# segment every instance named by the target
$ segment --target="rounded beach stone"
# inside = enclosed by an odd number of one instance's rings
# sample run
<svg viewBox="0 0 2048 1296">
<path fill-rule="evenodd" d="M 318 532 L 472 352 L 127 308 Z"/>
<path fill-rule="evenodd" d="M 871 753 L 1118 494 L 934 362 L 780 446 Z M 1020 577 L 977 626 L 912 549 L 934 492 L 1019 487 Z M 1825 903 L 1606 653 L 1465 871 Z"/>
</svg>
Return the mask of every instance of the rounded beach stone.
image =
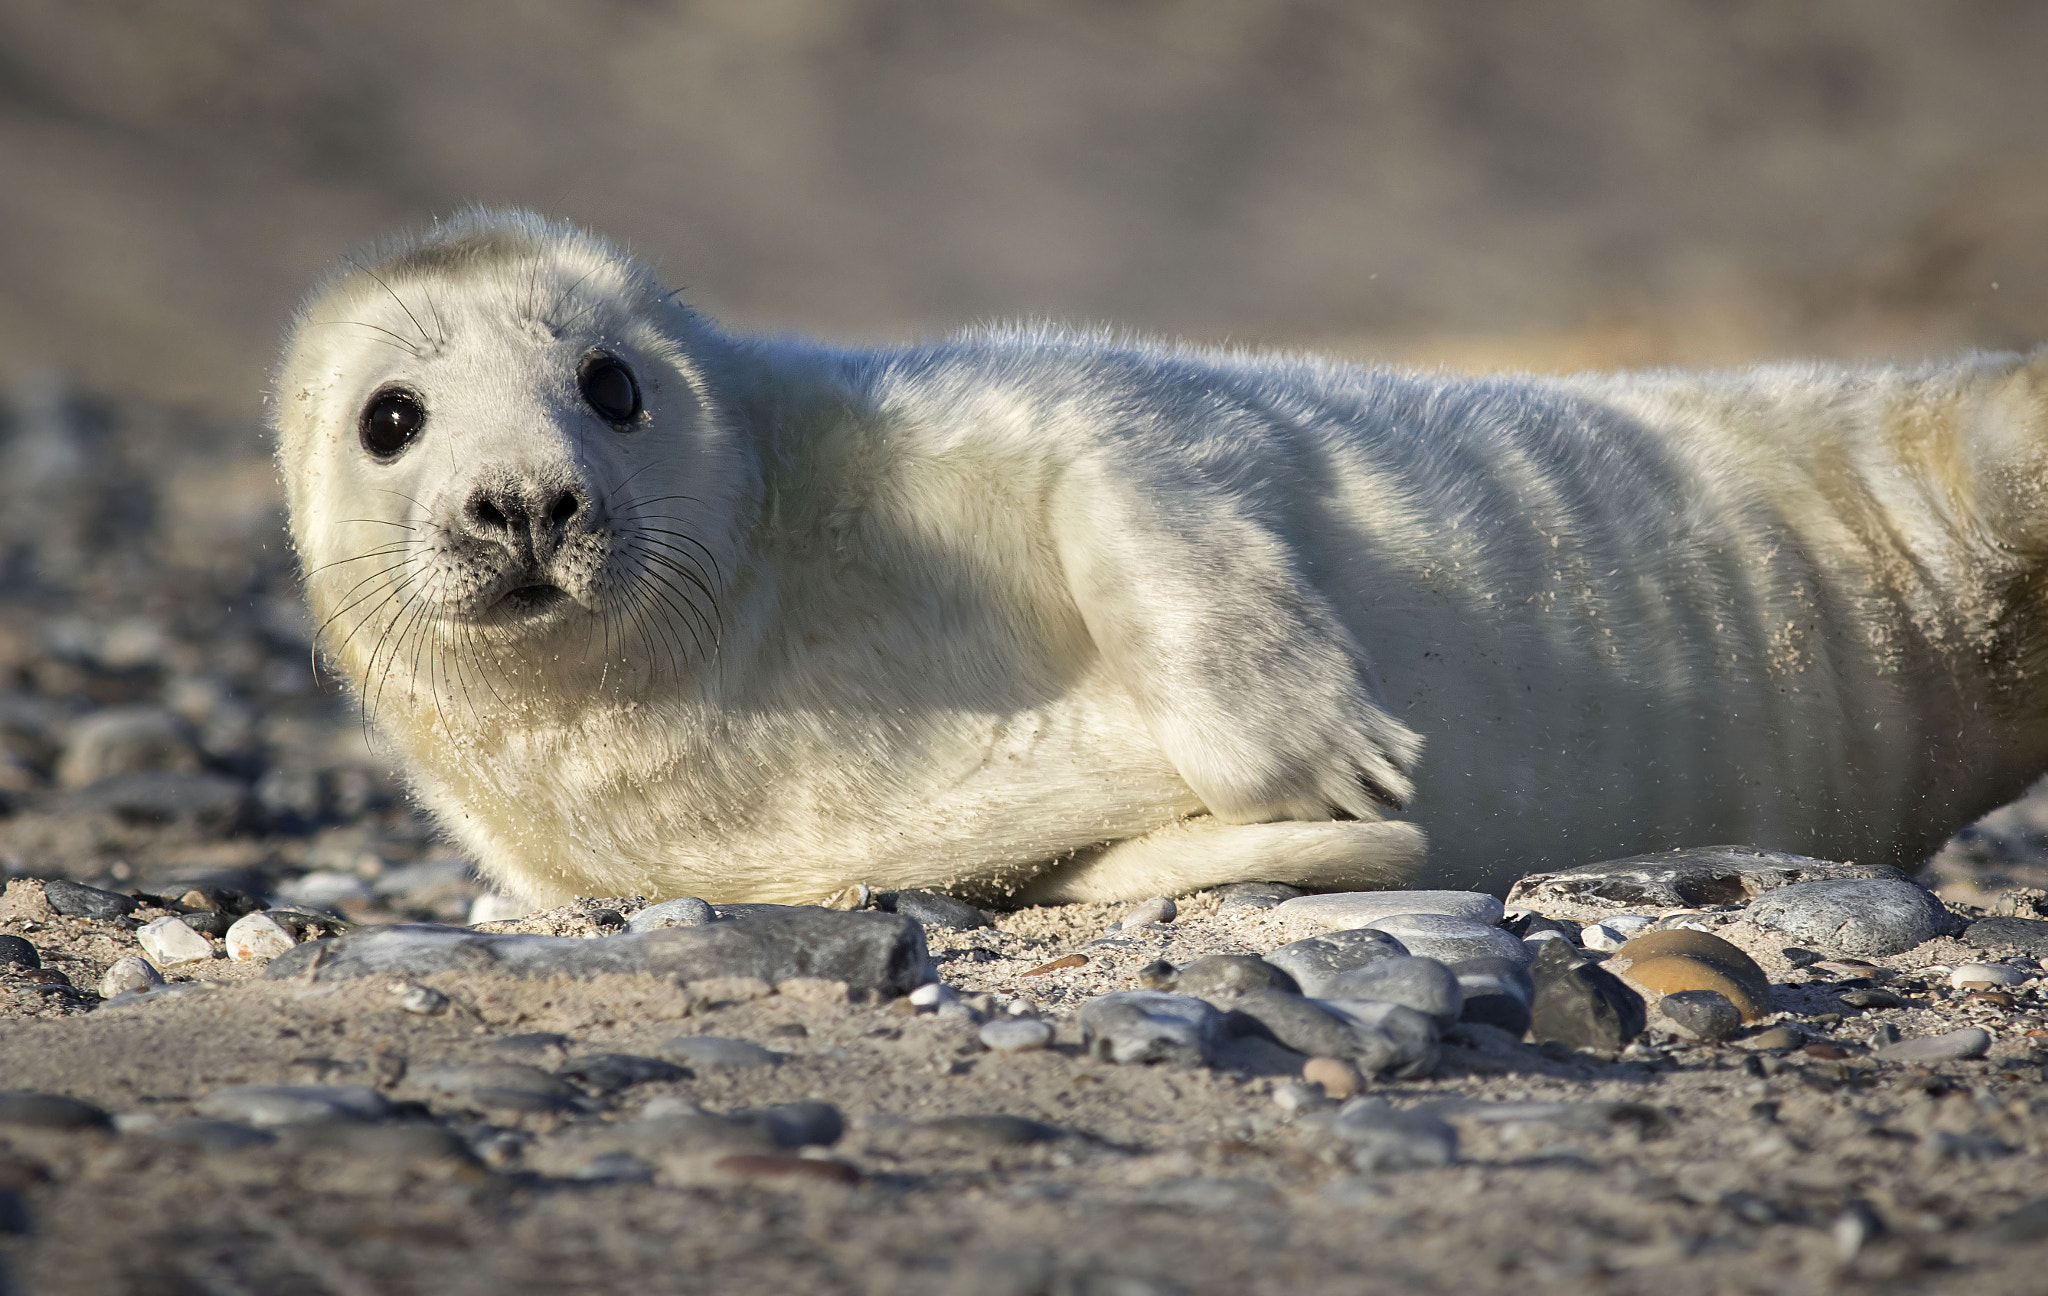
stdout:
<svg viewBox="0 0 2048 1296">
<path fill-rule="evenodd" d="M 1463 1010 L 1463 996 L 1457 977 L 1449 968 L 1435 959 L 1412 956 L 1396 956 L 1337 974 L 1329 980 L 1321 997 L 1336 1000 L 1356 1000 L 1400 1004 L 1431 1016 L 1443 1027 L 1458 1021 Z"/>
<path fill-rule="evenodd" d="M 239 917 L 226 931 L 225 942 L 229 958 L 239 961 L 273 958 L 291 948 L 296 942 L 290 931 L 280 922 L 266 913 L 258 912 Z"/>
<path fill-rule="evenodd" d="M 1989 1050 L 1993 1037 L 1981 1028 L 1970 1027 L 1935 1036 L 1909 1039 L 1877 1049 L 1874 1056 L 1889 1062 L 1924 1064 L 1981 1057 Z"/>
<path fill-rule="evenodd" d="M 1534 983 L 1528 969 L 1516 961 L 1489 955 L 1463 961 L 1451 967 L 1464 999 L 1460 1020 L 1493 1026 L 1519 1037 L 1528 1030 L 1534 998 Z"/>
<path fill-rule="evenodd" d="M 137 901 L 128 896 L 62 879 L 50 879 L 43 883 L 44 899 L 58 914 L 108 921 L 125 916 L 137 908 Z"/>
<path fill-rule="evenodd" d="M 1304 893 L 1298 888 L 1280 883 L 1248 882 L 1227 884 L 1212 889 L 1211 893 L 1218 897 L 1220 910 L 1238 909 L 1269 910 Z"/>
<path fill-rule="evenodd" d="M 108 967 L 101 980 L 99 991 L 103 999 L 111 999 L 122 993 L 146 991 L 165 984 L 163 977 L 147 960 L 132 955 L 117 960 Z"/>
<path fill-rule="evenodd" d="M 748 1041 L 716 1036 L 681 1036 L 669 1040 L 659 1047 L 661 1052 L 689 1067 L 705 1070 L 742 1069 L 775 1065 L 783 1061 L 783 1055 Z"/>
<path fill-rule="evenodd" d="M 664 901 L 639 910 L 627 920 L 627 931 L 636 933 L 672 927 L 688 927 L 701 926 L 715 920 L 715 912 L 710 904 L 696 897 L 687 896 Z"/>
<path fill-rule="evenodd" d="M 1177 917 L 1177 905 L 1171 897 L 1155 896 L 1143 902 L 1125 914 L 1121 920 L 1121 925 L 1126 928 L 1158 923 L 1172 923 Z"/>
<path fill-rule="evenodd" d="M 1583 928 L 1580 933 L 1580 944 L 1585 948 L 1606 952 L 1618 950 L 1624 943 L 1652 925 L 1654 920 L 1640 915 L 1622 914 L 1609 916 Z"/>
<path fill-rule="evenodd" d="M 989 926 L 989 920 L 979 909 L 956 898 L 941 893 L 917 888 L 879 893 L 874 900 L 881 909 L 913 919 L 924 926 L 951 929 L 971 929 Z"/>
<path fill-rule="evenodd" d="M 1603 967 L 1657 997 L 1682 991 L 1707 990 L 1723 995 L 1739 1009 L 1746 1022 L 1773 1012 L 1769 978 L 1746 952 L 1719 937 L 1687 927 L 1647 932 L 1626 942 Z"/>
<path fill-rule="evenodd" d="M 1336 974 L 1409 952 L 1398 939 L 1384 932 L 1362 928 L 1331 932 L 1284 945 L 1265 955 L 1265 961 L 1292 976 L 1304 996 L 1323 997 L 1323 991 Z"/>
<path fill-rule="evenodd" d="M 1364 1088 L 1365 1080 L 1358 1068 L 1346 1059 L 1329 1057 L 1312 1057 L 1303 1065 L 1302 1078 L 1304 1082 L 1319 1085 L 1327 1097 L 1341 1101 L 1352 1097 Z"/>
<path fill-rule="evenodd" d="M 22 1091 L 0 1091 L 0 1126 L 54 1129 L 109 1128 L 113 1122 L 104 1110 L 90 1103 L 60 1095 Z"/>
<path fill-rule="evenodd" d="M 1949 931 L 1952 919 L 1940 900 L 1912 882 L 1886 879 L 1842 879 L 1795 884 L 1769 893 L 1750 905 L 1744 916 L 1758 926 L 1785 933 L 1796 940 L 1863 957 L 1880 957 L 1903 952 Z"/>
<path fill-rule="evenodd" d="M 1245 955 L 1207 955 L 1194 960 L 1178 970 L 1171 983 L 1177 992 L 1203 997 L 1244 994 L 1255 990 L 1270 989 L 1299 993 L 1299 987 L 1294 977 L 1268 960 Z"/>
<path fill-rule="evenodd" d="M 1544 942 L 1531 971 L 1536 991 L 1528 1037 L 1536 1043 L 1553 1042 L 1572 1048 L 1612 1053 L 1620 1050 L 1640 1034 L 1645 1023 L 1645 1007 L 1641 995 L 1562 940 Z"/>
<path fill-rule="evenodd" d="M 1347 1054 L 1367 1075 L 1389 1075 L 1403 1080 L 1427 1076 L 1435 1070 L 1441 1055 L 1440 1034 L 1435 1018 L 1403 1005 L 1361 1000 L 1329 1000 L 1322 1004 L 1352 1026 L 1360 1042 Z"/>
<path fill-rule="evenodd" d="M 1054 1029 L 1049 1023 L 1033 1018 L 1010 1018 L 991 1021 L 983 1025 L 978 1032 L 979 1041 L 992 1052 L 1013 1053 L 1042 1050 L 1050 1045 L 1054 1036 Z"/>
<path fill-rule="evenodd" d="M 1505 913 L 1502 901 L 1486 893 L 1459 891 L 1389 890 L 1345 892 L 1303 896 L 1280 903 L 1275 911 L 1279 916 L 1308 919 L 1332 930 L 1366 927 L 1388 917 L 1409 914 L 1429 914 L 1468 918 L 1489 925 L 1500 923 Z"/>
<path fill-rule="evenodd" d="M 1742 1012 L 1733 1001 L 1723 994 L 1711 989 L 1689 989 L 1666 994 L 1658 1001 L 1657 1010 L 1684 1034 L 1696 1039 L 1713 1042 L 1726 1040 L 1739 1030 L 1744 1020 Z"/>
<path fill-rule="evenodd" d="M 147 924 L 137 931 L 137 938 L 148 958 L 160 968 L 171 967 L 186 963 L 211 960 L 217 952 L 209 940 L 195 931 L 177 916 L 168 916 Z"/>
<path fill-rule="evenodd" d="M 1957 966 L 1951 973 L 1949 981 L 1953 988 L 1965 990 L 1994 988 L 2021 984 L 2028 979 L 2028 974 L 2021 969 L 2002 964 L 1968 963 Z"/>
<path fill-rule="evenodd" d="M 1191 996 L 1144 990 L 1129 990 L 1097 996 L 1083 1005 L 1080 1015 L 1084 1044 L 1091 1058 L 1121 1064 L 1161 1062 L 1185 1067 L 1207 1065 L 1223 1035 L 1221 1015 L 1209 1004 Z"/>
<path fill-rule="evenodd" d="M 1498 927 L 1474 918 L 1442 914 L 1412 913 L 1391 916 L 1368 924 L 1369 928 L 1391 935 L 1401 943 L 1407 953 L 1433 958 L 1446 964 L 1461 962 L 1471 958 L 1490 955 L 1528 963 L 1535 955 L 1525 942 Z"/>
<path fill-rule="evenodd" d="M 357 1121 L 382 1119 L 389 1111 L 389 1103 L 374 1089 L 367 1086 L 295 1086 L 239 1085 L 216 1089 L 199 1102 L 196 1109 L 202 1116 L 263 1126 L 271 1126 L 324 1121 Z"/>
<path fill-rule="evenodd" d="M 0 970 L 32 970 L 43 966 L 40 953 L 32 942 L 20 936 L 0 933 Z"/>
</svg>

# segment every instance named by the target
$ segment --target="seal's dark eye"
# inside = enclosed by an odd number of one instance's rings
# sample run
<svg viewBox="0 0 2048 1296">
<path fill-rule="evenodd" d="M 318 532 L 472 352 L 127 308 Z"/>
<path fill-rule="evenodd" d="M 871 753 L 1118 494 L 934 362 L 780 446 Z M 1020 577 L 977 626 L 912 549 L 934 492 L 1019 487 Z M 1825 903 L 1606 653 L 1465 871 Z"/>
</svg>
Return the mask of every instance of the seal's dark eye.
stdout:
<svg viewBox="0 0 2048 1296">
<path fill-rule="evenodd" d="M 599 354 L 586 361 L 579 376 L 579 387 L 587 403 L 602 416 L 613 423 L 627 423 L 641 412 L 640 392 L 634 376 L 624 363 L 611 356 Z"/>
<path fill-rule="evenodd" d="M 388 460 L 400 454 L 417 438 L 424 426 L 426 412 L 418 397 L 404 389 L 387 389 L 376 394 L 364 410 L 359 427 L 360 440 L 366 451 L 377 459 Z"/>
</svg>

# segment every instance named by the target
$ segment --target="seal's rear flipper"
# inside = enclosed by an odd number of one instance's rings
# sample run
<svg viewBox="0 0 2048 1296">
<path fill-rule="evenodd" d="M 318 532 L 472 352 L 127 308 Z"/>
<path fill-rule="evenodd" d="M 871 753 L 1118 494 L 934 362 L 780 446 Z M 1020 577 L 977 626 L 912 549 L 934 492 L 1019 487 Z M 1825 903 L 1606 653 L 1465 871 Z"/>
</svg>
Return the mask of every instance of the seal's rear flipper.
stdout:
<svg viewBox="0 0 2048 1296">
<path fill-rule="evenodd" d="M 1037 876 L 1016 895 L 1015 903 L 1033 904 L 1136 900 L 1156 895 L 1180 895 L 1233 882 L 1271 880 L 1320 890 L 1398 888 L 1422 863 L 1427 841 L 1420 827 L 1404 821 L 1350 822 L 1281 822 L 1246 825 L 1225 824 L 1213 819 L 1196 819 L 1086 852 Z"/>
</svg>

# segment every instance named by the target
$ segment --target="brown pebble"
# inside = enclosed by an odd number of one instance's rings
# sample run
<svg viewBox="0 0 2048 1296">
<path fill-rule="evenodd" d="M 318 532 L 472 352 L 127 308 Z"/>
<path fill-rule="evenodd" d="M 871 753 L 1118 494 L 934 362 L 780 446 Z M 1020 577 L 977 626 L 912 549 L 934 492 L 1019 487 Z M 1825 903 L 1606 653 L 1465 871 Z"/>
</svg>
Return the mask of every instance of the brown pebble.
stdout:
<svg viewBox="0 0 2048 1296">
<path fill-rule="evenodd" d="M 1303 1066 L 1301 1075 L 1305 1082 L 1319 1084 L 1329 1098 L 1341 1101 L 1357 1094 L 1364 1086 L 1364 1078 L 1358 1068 L 1348 1061 L 1332 1057 L 1320 1056 L 1310 1058 Z"/>
<path fill-rule="evenodd" d="M 737 1154 L 723 1157 L 714 1162 L 714 1169 L 740 1177 L 753 1178 L 789 1177 L 843 1184 L 858 1184 L 861 1179 L 860 1171 L 848 1163 L 833 1159 L 771 1154 Z"/>
<path fill-rule="evenodd" d="M 1760 1050 L 1788 1050 L 1799 1047 L 1805 1039 L 1796 1028 L 1780 1024 L 1741 1041 L 1747 1047 Z"/>
<path fill-rule="evenodd" d="M 1020 975 L 1027 976 L 1039 976 L 1058 970 L 1083 966 L 1089 962 L 1088 956 L 1076 953 L 1060 957 L 1028 970 Z"/>
<path fill-rule="evenodd" d="M 1840 1060 L 1850 1056 L 1845 1049 L 1831 1044 L 1821 1043 L 1812 1043 L 1804 1046 L 1800 1051 L 1808 1056 L 1825 1060 Z"/>
<path fill-rule="evenodd" d="M 2026 1032 L 2026 1038 L 2048 1038 L 2048 1029 L 2037 1029 Z"/>
<path fill-rule="evenodd" d="M 1981 1003 L 2000 1008 L 2009 1009 L 2017 1006 L 2017 1000 L 2012 994 L 2001 991 L 1975 991 L 1965 995 L 1964 1003 Z"/>
</svg>

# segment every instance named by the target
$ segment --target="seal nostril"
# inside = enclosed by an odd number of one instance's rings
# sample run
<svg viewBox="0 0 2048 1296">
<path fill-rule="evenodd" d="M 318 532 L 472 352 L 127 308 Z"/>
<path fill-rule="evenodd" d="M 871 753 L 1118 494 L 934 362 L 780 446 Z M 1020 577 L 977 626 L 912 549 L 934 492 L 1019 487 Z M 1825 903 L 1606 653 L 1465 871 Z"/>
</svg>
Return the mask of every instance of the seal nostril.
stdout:
<svg viewBox="0 0 2048 1296">
<path fill-rule="evenodd" d="M 574 517 L 580 510 L 580 502 L 572 493 L 563 492 L 556 500 L 549 514 L 551 521 L 557 524 L 564 524 Z"/>
<path fill-rule="evenodd" d="M 496 529 L 504 529 L 510 526 L 505 515 L 490 499 L 484 498 L 473 502 L 470 511 L 472 518 L 485 527 Z"/>
</svg>

